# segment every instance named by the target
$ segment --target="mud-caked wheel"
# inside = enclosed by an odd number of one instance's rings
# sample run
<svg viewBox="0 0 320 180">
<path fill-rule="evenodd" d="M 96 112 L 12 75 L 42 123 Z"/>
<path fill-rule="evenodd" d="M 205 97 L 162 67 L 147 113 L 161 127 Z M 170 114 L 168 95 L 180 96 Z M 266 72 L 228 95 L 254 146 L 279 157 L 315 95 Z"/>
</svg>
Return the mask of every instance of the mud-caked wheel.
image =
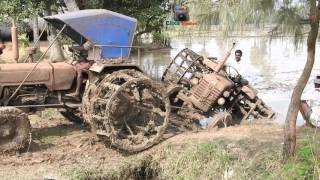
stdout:
<svg viewBox="0 0 320 180">
<path fill-rule="evenodd" d="M 133 70 L 124 70 L 115 72 L 108 76 L 96 87 L 94 95 L 90 99 L 90 106 L 86 108 L 89 115 L 86 116 L 92 127 L 100 138 L 106 142 L 110 143 L 113 147 L 130 153 L 144 150 L 159 142 L 161 139 L 168 125 L 170 110 L 170 101 L 162 87 L 141 73 Z"/>
<path fill-rule="evenodd" d="M 96 84 L 92 84 L 88 82 L 87 82 L 84 94 L 82 100 L 82 105 L 81 110 L 82 116 L 85 122 L 90 124 L 95 123 L 91 121 L 92 113 L 92 109 L 91 111 L 92 106 L 91 105 L 93 101 L 92 100 L 95 95 L 96 91 Z"/>
<path fill-rule="evenodd" d="M 18 151 L 25 148 L 28 143 L 30 143 L 31 138 L 30 133 L 30 123 L 27 115 L 20 110 L 16 108 L 12 107 L 0 107 L 0 153 L 7 152 L 11 152 Z"/>
<path fill-rule="evenodd" d="M 245 97 L 240 101 L 239 106 L 239 107 L 242 117 L 242 122 L 240 123 L 244 123 L 243 121 L 247 119 L 250 115 L 253 115 L 254 118 L 259 119 L 267 119 L 271 120 L 275 118 L 276 114 L 273 110 L 264 103 L 263 100 L 258 97 L 256 97 L 253 99 L 247 98 L 249 97 Z"/>
<path fill-rule="evenodd" d="M 208 129 L 218 128 L 221 127 L 226 127 L 232 124 L 232 117 L 230 113 L 228 112 L 219 112 L 215 114 L 212 118 L 208 125 Z"/>
</svg>

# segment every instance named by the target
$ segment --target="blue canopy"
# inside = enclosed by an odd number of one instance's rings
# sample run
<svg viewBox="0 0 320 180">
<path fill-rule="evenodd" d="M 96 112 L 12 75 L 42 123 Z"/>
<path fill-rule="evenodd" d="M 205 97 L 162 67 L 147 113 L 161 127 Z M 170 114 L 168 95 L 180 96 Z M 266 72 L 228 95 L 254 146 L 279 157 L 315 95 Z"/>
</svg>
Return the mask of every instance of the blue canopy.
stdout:
<svg viewBox="0 0 320 180">
<path fill-rule="evenodd" d="M 63 33 L 72 39 L 80 45 L 84 44 L 88 40 L 95 45 L 125 46 L 132 46 L 133 39 L 137 24 L 137 20 L 131 17 L 126 16 L 121 14 L 106 10 L 102 9 L 92 9 L 88 10 L 82 10 L 68 13 L 64 14 L 60 14 L 46 17 L 44 19 L 56 28 L 61 30 L 66 23 L 67 27 L 63 30 Z M 109 47 L 101 47 L 101 59 L 111 59 L 118 58 L 122 55 L 123 58 L 128 58 L 130 54 L 130 48 L 123 48 L 121 53 L 121 48 Z"/>
</svg>

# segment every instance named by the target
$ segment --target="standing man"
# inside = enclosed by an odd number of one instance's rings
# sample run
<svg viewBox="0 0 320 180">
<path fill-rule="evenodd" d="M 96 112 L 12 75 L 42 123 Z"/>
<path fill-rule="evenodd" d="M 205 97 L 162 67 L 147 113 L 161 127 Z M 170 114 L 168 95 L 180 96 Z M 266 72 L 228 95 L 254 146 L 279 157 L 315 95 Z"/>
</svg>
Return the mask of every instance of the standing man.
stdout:
<svg viewBox="0 0 320 180">
<path fill-rule="evenodd" d="M 305 121 L 307 126 L 320 128 L 320 76 L 317 76 L 315 80 L 314 81 L 314 91 L 310 95 L 313 97 L 308 97 L 309 100 L 301 100 L 300 103 L 299 109 L 301 114 Z"/>
</svg>

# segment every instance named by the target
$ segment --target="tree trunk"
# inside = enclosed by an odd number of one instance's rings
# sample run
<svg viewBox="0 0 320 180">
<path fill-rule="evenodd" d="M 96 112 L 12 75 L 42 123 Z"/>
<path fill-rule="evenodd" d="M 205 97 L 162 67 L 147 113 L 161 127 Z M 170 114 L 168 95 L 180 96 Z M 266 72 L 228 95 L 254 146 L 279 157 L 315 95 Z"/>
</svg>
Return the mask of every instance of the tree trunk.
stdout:
<svg viewBox="0 0 320 180">
<path fill-rule="evenodd" d="M 39 27 L 38 20 L 38 16 L 34 16 L 36 17 L 33 17 L 33 41 L 36 48 L 40 47 L 39 46 L 39 44 L 35 45 L 37 44 L 35 44 L 36 42 L 39 38 Z"/>
<path fill-rule="evenodd" d="M 65 60 L 61 47 L 60 41 L 57 39 L 53 44 L 51 48 L 49 54 L 50 52 L 50 58 L 49 56 L 50 61 L 55 62 L 63 61 Z M 48 40 L 50 44 L 52 43 L 54 38 L 56 37 L 57 33 L 56 34 L 56 29 L 51 26 L 48 26 L 49 33 L 48 34 Z M 45 16 L 52 15 L 51 6 L 52 5 L 48 4 L 46 5 Z"/>
<path fill-rule="evenodd" d="M 19 59 L 19 51 L 18 38 L 18 34 L 16 24 L 16 20 L 14 16 L 12 19 L 11 35 L 12 39 L 12 57 L 17 63 Z"/>
<path fill-rule="evenodd" d="M 311 29 L 308 36 L 307 41 L 307 61 L 303 70 L 302 74 L 299 79 L 293 91 L 285 122 L 284 137 L 283 157 L 285 161 L 290 157 L 294 156 L 296 147 L 296 121 L 299 109 L 300 99 L 303 91 L 307 83 L 311 73 L 313 66 L 315 58 L 315 50 L 319 27 L 319 11 L 316 5 L 316 0 L 310 0 L 310 15 L 311 13 L 310 23 Z"/>
<path fill-rule="evenodd" d="M 68 11 L 72 12 L 73 11 L 78 11 L 79 9 L 79 8 L 75 0 L 64 0 L 64 2 L 67 7 Z"/>
</svg>

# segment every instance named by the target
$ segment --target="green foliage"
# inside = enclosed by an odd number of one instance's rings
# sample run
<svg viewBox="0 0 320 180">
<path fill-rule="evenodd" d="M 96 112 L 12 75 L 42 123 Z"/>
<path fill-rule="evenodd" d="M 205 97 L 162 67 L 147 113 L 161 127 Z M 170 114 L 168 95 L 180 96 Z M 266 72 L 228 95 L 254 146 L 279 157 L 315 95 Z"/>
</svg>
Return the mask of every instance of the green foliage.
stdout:
<svg viewBox="0 0 320 180">
<path fill-rule="evenodd" d="M 0 3 L 0 12 L 1 18 L 0 20 L 3 20 L 9 17 L 13 18 L 19 21 L 22 20 L 23 20 L 33 15 L 34 15 L 38 14 L 41 9 L 42 5 L 43 5 L 43 1 L 31 0 L 1 0 Z"/>
<path fill-rule="evenodd" d="M 29 39 L 27 35 L 28 34 L 22 34 L 18 36 L 19 45 L 24 49 L 29 46 Z"/>
<path fill-rule="evenodd" d="M 285 165 L 283 169 L 283 174 L 289 175 L 291 180 L 292 179 L 318 179 L 316 178 L 320 175 L 319 173 L 320 163 L 318 159 L 317 158 L 316 154 L 319 154 L 319 150 L 315 149 L 315 147 L 312 147 L 311 143 L 316 146 L 320 146 L 319 142 L 317 142 L 303 141 L 297 150 L 297 155 L 286 164 Z"/>
<path fill-rule="evenodd" d="M 298 45 L 303 35 L 304 26 L 301 22 L 302 19 L 308 19 L 308 1 L 302 0 L 294 3 L 290 0 L 283 1 L 277 0 L 232 0 L 220 1 L 200 0 L 195 3 L 192 3 L 191 13 L 193 20 L 197 22 L 199 30 L 210 30 L 212 24 L 218 25 L 224 37 L 228 36 L 231 31 L 238 31 L 242 32 L 246 26 L 254 24 L 255 28 L 259 27 L 263 28 L 265 24 L 272 24 L 276 25 L 272 35 L 293 35 L 295 44 Z"/>
<path fill-rule="evenodd" d="M 140 0 L 124 0 L 120 1 L 108 0 L 95 0 L 81 1 L 79 0 L 80 7 L 84 9 L 89 8 L 98 8 L 107 9 L 113 11 L 130 16 L 135 17 L 138 21 L 137 36 L 141 36 L 142 34 L 154 32 L 158 32 L 160 33 L 163 28 L 165 17 L 166 16 L 164 12 L 161 8 L 161 4 L 166 0 L 150 0 L 146 1 Z"/>
<path fill-rule="evenodd" d="M 170 41 L 169 37 L 166 33 L 160 32 L 162 33 L 158 32 L 155 32 L 151 35 L 153 35 L 153 43 L 157 45 L 160 45 L 164 47 L 169 47 L 170 45 Z"/>
<path fill-rule="evenodd" d="M 319 148 L 320 142 L 309 139 L 305 140 L 298 148 L 297 155 L 287 163 L 283 163 L 281 153 L 282 146 L 278 142 L 259 142 L 259 140 L 248 139 L 244 139 L 239 141 L 221 140 L 217 140 L 210 142 L 198 143 L 194 142 L 177 149 L 171 145 L 164 148 L 163 153 L 156 161 L 159 161 L 159 169 L 158 176 L 162 179 L 317 179 L 319 176 L 320 161 L 316 159 L 320 154 Z"/>
<path fill-rule="evenodd" d="M 187 147 L 180 151 L 176 151 L 169 146 L 168 147 L 165 152 L 165 162 L 159 163 L 160 169 L 160 174 L 159 174 L 162 179 L 173 179 L 171 178 L 180 179 L 222 179 L 225 172 L 229 171 L 231 166 L 231 158 L 228 154 L 226 150 L 214 143 L 203 143 L 199 144 L 195 144 L 192 146 Z"/>
</svg>

